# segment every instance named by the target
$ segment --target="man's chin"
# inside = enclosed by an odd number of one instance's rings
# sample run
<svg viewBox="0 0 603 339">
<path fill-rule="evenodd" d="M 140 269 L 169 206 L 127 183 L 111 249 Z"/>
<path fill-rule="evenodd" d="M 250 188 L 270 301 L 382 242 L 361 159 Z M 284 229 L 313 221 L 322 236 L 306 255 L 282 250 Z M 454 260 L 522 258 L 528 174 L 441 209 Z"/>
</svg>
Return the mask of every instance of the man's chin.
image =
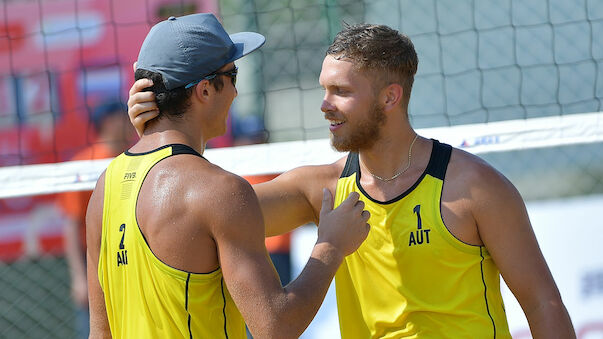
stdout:
<svg viewBox="0 0 603 339">
<path fill-rule="evenodd" d="M 347 142 L 339 140 L 336 140 L 334 137 L 331 133 L 330 138 L 331 147 L 335 150 L 339 152 L 358 152 L 358 150 Z"/>
</svg>

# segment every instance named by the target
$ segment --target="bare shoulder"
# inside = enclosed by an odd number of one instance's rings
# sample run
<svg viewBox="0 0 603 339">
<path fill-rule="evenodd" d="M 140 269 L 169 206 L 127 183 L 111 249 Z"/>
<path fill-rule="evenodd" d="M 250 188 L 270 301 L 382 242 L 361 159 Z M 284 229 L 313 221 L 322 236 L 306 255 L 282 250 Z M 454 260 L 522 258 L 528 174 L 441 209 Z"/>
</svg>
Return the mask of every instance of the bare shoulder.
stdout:
<svg viewBox="0 0 603 339">
<path fill-rule="evenodd" d="M 223 207 L 230 203 L 232 207 L 236 207 L 239 209 L 249 206 L 251 201 L 257 202 L 257 198 L 253 189 L 247 180 L 241 177 L 212 164 L 211 167 L 208 171 L 211 177 L 211 182 L 207 182 L 205 187 L 209 189 L 204 192 L 210 193 L 213 199 L 213 203 Z"/>
<path fill-rule="evenodd" d="M 453 184 L 457 182 L 470 189 L 481 188 L 485 188 L 492 185 L 504 185 L 511 184 L 506 177 L 483 159 L 475 155 L 459 149 L 453 148 L 446 176 L 446 184 Z"/>
<path fill-rule="evenodd" d="M 201 158 L 197 157 L 196 159 L 181 159 L 181 161 L 192 161 L 194 166 L 181 177 L 182 183 L 186 188 L 186 195 L 190 200 L 185 204 L 196 211 L 200 220 L 205 220 L 209 226 L 220 225 L 231 226 L 246 218 L 256 218 L 261 215 L 258 200 L 252 187 L 245 179 Z"/>
<path fill-rule="evenodd" d="M 501 173 L 484 160 L 475 155 L 459 149 L 453 148 L 446 176 L 446 180 L 445 184 L 451 192 L 459 196 L 468 197 L 471 204 L 475 208 L 496 206 L 493 202 L 505 201 L 506 199 L 521 200 L 519 193 L 512 183 Z"/>
<path fill-rule="evenodd" d="M 219 244 L 226 240 L 230 241 L 237 238 L 246 238 L 249 242 L 251 237 L 259 236 L 261 244 L 265 233 L 263 218 L 259 202 L 255 192 L 249 182 L 239 176 L 224 170 L 218 166 L 211 164 L 206 170 L 206 176 L 201 183 L 201 178 L 190 178 L 200 183 L 196 190 L 199 200 L 203 202 L 205 212 L 199 218 L 205 220 L 214 238 Z"/>
<path fill-rule="evenodd" d="M 228 201 L 232 202 L 238 199 L 251 199 L 255 198 L 255 194 L 249 183 L 244 179 L 215 165 L 200 157 L 191 155 L 179 155 L 163 160 L 166 171 L 159 167 L 157 177 L 166 179 L 172 183 L 171 186 L 181 193 L 176 199 L 180 199 L 180 202 L 190 206 L 196 206 L 196 210 L 200 210 L 198 206 L 204 206 L 209 207 L 219 205 L 223 208 Z M 172 177 L 173 169 L 177 169 L 177 175 Z M 170 172 L 170 178 L 166 178 L 165 171 Z M 215 209 L 212 213 L 219 213 Z"/>
<path fill-rule="evenodd" d="M 242 178 L 226 171 L 201 157 L 187 154 L 183 154 L 167 158 L 160 162 L 150 171 L 140 192 L 137 213 L 141 228 L 148 236 L 150 245 L 157 255 L 176 267 L 183 267 L 200 272 L 207 272 L 219 265 L 215 255 L 216 247 L 223 241 L 237 236 L 243 230 L 254 231 L 260 235 L 264 235 L 261 211 L 256 197 L 250 185 Z M 168 258 L 176 253 L 195 253 L 197 258 L 202 257 L 206 259 L 193 261 L 186 261 L 178 265 L 178 257 L 171 262 Z M 167 224 L 172 225 L 169 233 L 161 233 Z M 174 246 L 167 246 L 168 241 L 171 245 L 178 244 L 178 250 L 174 251 Z M 253 227 L 245 227 L 253 223 Z"/>
</svg>

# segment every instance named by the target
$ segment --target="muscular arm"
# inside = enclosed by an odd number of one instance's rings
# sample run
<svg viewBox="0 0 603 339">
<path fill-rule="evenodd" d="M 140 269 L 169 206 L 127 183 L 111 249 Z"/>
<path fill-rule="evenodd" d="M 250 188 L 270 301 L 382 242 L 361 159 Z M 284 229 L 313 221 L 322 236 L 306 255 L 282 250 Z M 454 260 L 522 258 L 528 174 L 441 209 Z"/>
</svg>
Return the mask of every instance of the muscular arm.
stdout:
<svg viewBox="0 0 603 339">
<path fill-rule="evenodd" d="M 97 182 L 96 187 L 89 201 L 86 219 L 87 259 L 88 299 L 89 297 L 90 323 L 90 334 L 89 338 L 111 338 L 110 328 L 108 322 L 104 299 L 104 295 L 99 282 L 98 273 L 98 263 L 100 251 L 102 227 L 102 217 L 104 194 L 104 172 Z"/>
<path fill-rule="evenodd" d="M 322 166 L 309 166 L 297 168 L 286 172 L 274 179 L 267 182 L 253 185 L 260 202 L 265 221 L 266 236 L 283 234 L 309 222 L 318 223 L 318 213 L 321 204 L 322 188 L 327 187 L 331 192 L 335 192 L 336 182 L 344 163 L 340 162 L 335 164 Z M 133 84 L 129 92 L 128 113 L 130 120 L 139 135 L 143 134 L 146 122 L 158 115 L 154 94 L 151 92 L 142 91 L 152 85 L 152 81 L 147 79 L 140 79 Z"/>
<path fill-rule="evenodd" d="M 267 182 L 258 184 L 253 186 L 260 203 L 265 222 L 266 236 L 280 235 L 312 221 L 318 225 L 322 194 L 322 188 L 326 187 L 331 192 L 335 192 L 337 179 L 341 170 L 341 164 L 338 162 L 330 165 L 299 167 L 284 173 L 274 179 Z"/>
<path fill-rule="evenodd" d="M 264 226 L 257 198 L 249 185 L 242 180 L 231 182 L 225 191 L 234 193 L 214 200 L 217 205 L 223 205 L 227 200 L 232 209 L 227 213 L 215 214 L 213 235 L 218 247 L 219 258 L 226 283 L 231 294 L 253 335 L 257 338 L 297 338 L 308 325 L 318 310 L 331 281 L 344 256 L 354 251 L 365 238 L 368 232 L 366 211 L 361 217 L 363 204 L 357 201 L 357 195 L 347 200 L 337 209 L 324 208 L 321 214 L 321 225 L 317 242 L 306 266 L 298 278 L 285 287 L 281 287 L 275 271 L 269 260 L 264 244 Z M 329 193 L 324 200 L 323 206 L 332 206 L 332 199 Z"/>
<path fill-rule="evenodd" d="M 474 185 L 471 189 L 472 205 L 472 212 L 476 222 L 481 239 L 496 263 L 505 281 L 519 302 L 527 318 L 534 338 L 575 338 L 575 334 L 571 321 L 550 271 L 541 252 L 531 226 L 523 200 L 513 185 L 503 176 L 484 164 L 478 164 L 476 174 L 473 179 Z"/>
</svg>

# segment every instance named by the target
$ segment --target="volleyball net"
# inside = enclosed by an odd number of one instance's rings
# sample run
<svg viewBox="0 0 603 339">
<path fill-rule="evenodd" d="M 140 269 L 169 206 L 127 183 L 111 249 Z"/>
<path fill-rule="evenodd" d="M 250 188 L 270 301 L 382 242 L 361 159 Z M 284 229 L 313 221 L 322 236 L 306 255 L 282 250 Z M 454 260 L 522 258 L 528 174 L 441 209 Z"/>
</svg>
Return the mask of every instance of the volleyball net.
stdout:
<svg viewBox="0 0 603 339">
<path fill-rule="evenodd" d="M 239 94 L 231 108 L 228 133 L 211 141 L 204 157 L 226 169 L 242 176 L 277 174 L 299 166 L 331 163 L 344 155 L 331 149 L 326 122 L 319 108 L 324 93 L 317 81 L 325 51 L 344 22 L 352 24 L 364 22 L 386 24 L 409 35 L 420 57 L 408 115 L 418 133 L 479 155 L 509 178 L 529 203 L 559 199 L 569 206 L 575 197 L 598 196 L 603 192 L 603 7 L 602 3 L 594 0 L 545 0 L 523 1 L 434 0 L 422 1 L 400 0 L 112 0 L 90 1 L 68 0 L 6 0 L 0 6 L 0 285 L 6 286 L 0 294 L 0 324 L 0 337 L 32 337 L 69 338 L 73 333 L 68 273 L 62 255 L 62 225 L 65 216 L 54 200 L 63 192 L 91 190 L 110 159 L 72 161 L 74 154 L 99 142 L 94 124 L 96 108 L 106 102 L 125 103 L 133 78 L 132 63 L 136 60 L 141 43 L 152 25 L 170 16 L 212 11 L 220 18 L 228 32 L 257 31 L 268 38 L 263 48 L 237 62 L 240 71 L 237 86 Z M 582 290 L 597 291 L 602 263 L 597 262 L 575 274 L 583 283 Z M 122 135 L 131 142 L 134 131 L 129 125 Z"/>
<path fill-rule="evenodd" d="M 603 142 L 603 112 L 569 115 L 464 125 L 449 127 L 427 128 L 416 130 L 420 135 L 436 139 L 475 154 L 518 151 L 599 143 Z M 226 170 L 242 176 L 251 176 L 281 173 L 296 167 L 331 163 L 345 155 L 333 150 L 328 139 L 309 140 L 284 142 L 209 149 L 204 154 L 208 160 Z M 112 159 L 70 161 L 61 163 L 0 167 L 0 198 L 7 198 L 93 189 L 97 179 Z"/>
</svg>

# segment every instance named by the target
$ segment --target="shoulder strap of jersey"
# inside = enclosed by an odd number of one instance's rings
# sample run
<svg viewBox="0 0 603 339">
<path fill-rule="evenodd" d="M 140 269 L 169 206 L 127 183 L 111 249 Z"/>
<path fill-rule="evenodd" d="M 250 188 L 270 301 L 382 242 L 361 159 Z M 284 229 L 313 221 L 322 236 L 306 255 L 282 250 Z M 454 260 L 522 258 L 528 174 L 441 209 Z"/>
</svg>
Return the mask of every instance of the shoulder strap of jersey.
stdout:
<svg viewBox="0 0 603 339">
<path fill-rule="evenodd" d="M 432 150 L 428 166 L 427 165 L 426 173 L 432 176 L 441 180 L 444 180 L 448 164 L 450 159 L 452 148 L 450 145 L 441 143 L 437 140 L 433 139 L 433 150 Z"/>
<path fill-rule="evenodd" d="M 448 164 L 450 159 L 452 148 L 450 145 L 438 142 L 440 141 L 433 139 L 433 147 L 428 165 L 426 171 L 426 173 L 441 180 L 444 180 Z M 346 163 L 342 172 L 340 178 L 348 177 L 355 173 L 359 173 L 359 160 L 358 153 L 350 152 L 347 158 Z"/>
<path fill-rule="evenodd" d="M 203 156 L 192 148 L 190 146 L 182 144 L 171 144 L 172 150 L 172 155 L 187 154 L 195 155 L 203 158 Z"/>
<path fill-rule="evenodd" d="M 138 153 L 133 153 L 126 150 L 124 153 L 129 156 L 137 156 L 149 154 L 166 148 L 171 147 L 172 151 L 171 155 L 188 154 L 195 155 L 204 158 L 203 156 L 188 145 L 180 144 L 168 144 L 157 148 L 150 151 Z"/>
<path fill-rule="evenodd" d="M 348 177 L 355 173 L 359 172 L 359 160 L 358 153 L 352 152 L 351 151 L 348 155 L 344 168 L 339 178 L 343 178 Z"/>
</svg>

